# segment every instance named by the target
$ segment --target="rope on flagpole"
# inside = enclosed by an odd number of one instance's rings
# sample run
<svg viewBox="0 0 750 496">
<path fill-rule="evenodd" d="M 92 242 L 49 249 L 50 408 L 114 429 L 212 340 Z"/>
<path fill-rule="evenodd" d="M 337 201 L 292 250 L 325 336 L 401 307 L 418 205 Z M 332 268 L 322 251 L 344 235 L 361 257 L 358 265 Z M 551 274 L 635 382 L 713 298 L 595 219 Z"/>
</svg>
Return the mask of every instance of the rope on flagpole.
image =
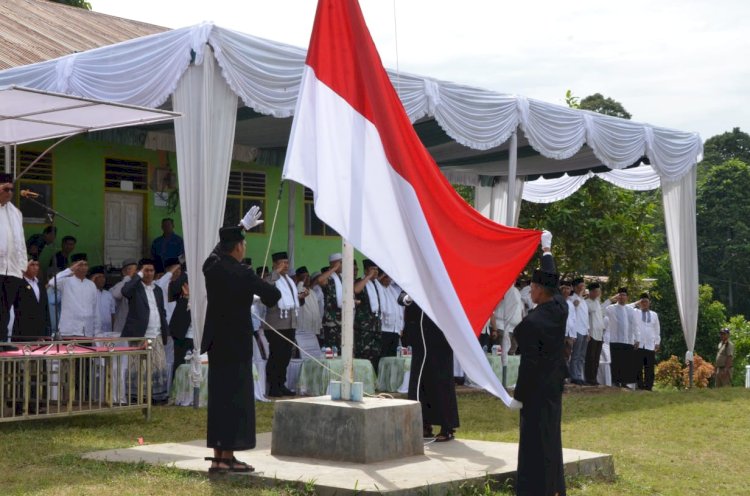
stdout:
<svg viewBox="0 0 750 496">
<path fill-rule="evenodd" d="M 397 85 L 396 89 L 400 100 L 401 97 L 400 90 L 400 73 L 399 60 L 398 37 L 397 21 L 396 6 L 396 0 L 393 0 L 393 8 L 394 30 L 395 49 L 396 55 L 396 65 Z"/>
<path fill-rule="evenodd" d="M 261 273 L 260 277 L 262 280 L 265 276 L 265 270 L 272 242 L 280 204 L 281 199 L 283 191 L 284 181 L 282 180 L 279 186 L 279 192 L 278 192 L 276 205 L 273 217 L 267 246 L 264 258 L 263 257 Z"/>
</svg>

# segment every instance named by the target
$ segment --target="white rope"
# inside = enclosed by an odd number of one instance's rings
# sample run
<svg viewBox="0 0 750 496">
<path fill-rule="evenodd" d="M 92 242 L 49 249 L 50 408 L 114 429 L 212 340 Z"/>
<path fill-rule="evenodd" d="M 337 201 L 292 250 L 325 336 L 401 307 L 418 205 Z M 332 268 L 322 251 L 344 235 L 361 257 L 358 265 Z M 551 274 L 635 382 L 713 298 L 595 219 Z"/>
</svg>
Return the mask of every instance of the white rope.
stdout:
<svg viewBox="0 0 750 496">
<path fill-rule="evenodd" d="M 277 197 L 277 201 L 273 218 L 271 225 L 271 229 L 266 250 L 265 255 L 262 262 L 261 279 L 265 278 L 265 270 L 270 250 L 276 223 L 283 189 L 284 181 L 281 181 L 279 188 L 279 193 Z"/>
<path fill-rule="evenodd" d="M 421 380 L 427 355 L 426 339 L 425 338 L 423 325 L 424 311 L 420 309 L 421 313 L 420 322 L 420 328 L 423 346 L 423 358 L 420 367 L 417 384 L 416 392 L 417 398 L 417 402 L 419 402 L 420 398 Z"/>
</svg>

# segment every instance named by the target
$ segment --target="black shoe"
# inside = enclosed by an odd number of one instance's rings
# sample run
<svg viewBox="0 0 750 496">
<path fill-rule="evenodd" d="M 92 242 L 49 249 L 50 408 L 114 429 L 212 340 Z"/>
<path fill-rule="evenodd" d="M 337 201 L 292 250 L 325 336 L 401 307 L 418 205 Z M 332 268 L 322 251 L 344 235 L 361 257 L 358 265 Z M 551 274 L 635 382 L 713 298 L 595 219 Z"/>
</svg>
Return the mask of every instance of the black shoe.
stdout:
<svg viewBox="0 0 750 496">
<path fill-rule="evenodd" d="M 269 391 L 266 395 L 267 397 L 274 398 L 279 398 L 284 396 L 281 391 L 275 390 L 269 390 Z"/>
</svg>

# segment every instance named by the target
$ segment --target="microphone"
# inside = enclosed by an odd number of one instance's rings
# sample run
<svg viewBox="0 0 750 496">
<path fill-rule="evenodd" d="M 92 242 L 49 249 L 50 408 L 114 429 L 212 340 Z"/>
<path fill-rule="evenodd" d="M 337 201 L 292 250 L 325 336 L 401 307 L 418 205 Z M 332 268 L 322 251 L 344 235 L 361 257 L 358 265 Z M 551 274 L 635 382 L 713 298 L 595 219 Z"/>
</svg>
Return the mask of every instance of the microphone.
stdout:
<svg viewBox="0 0 750 496">
<path fill-rule="evenodd" d="M 20 195 L 25 198 L 35 199 L 40 197 L 44 195 L 42 195 L 33 191 L 26 189 L 28 190 L 22 190 L 20 191 Z"/>
</svg>

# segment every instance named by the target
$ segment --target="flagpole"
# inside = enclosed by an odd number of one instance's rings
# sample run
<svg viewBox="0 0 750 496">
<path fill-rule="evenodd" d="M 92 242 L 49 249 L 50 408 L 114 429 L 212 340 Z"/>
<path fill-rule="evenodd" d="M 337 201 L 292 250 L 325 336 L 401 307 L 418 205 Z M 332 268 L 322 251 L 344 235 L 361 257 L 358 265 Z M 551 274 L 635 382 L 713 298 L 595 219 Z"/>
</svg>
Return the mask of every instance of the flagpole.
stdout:
<svg viewBox="0 0 750 496">
<path fill-rule="evenodd" d="M 353 381 L 353 332 L 354 310 L 354 252 L 353 245 L 346 240 L 342 238 L 342 277 L 343 281 L 342 308 L 342 345 L 341 356 L 343 361 L 342 394 L 342 400 L 351 400 L 351 385 Z"/>
</svg>

